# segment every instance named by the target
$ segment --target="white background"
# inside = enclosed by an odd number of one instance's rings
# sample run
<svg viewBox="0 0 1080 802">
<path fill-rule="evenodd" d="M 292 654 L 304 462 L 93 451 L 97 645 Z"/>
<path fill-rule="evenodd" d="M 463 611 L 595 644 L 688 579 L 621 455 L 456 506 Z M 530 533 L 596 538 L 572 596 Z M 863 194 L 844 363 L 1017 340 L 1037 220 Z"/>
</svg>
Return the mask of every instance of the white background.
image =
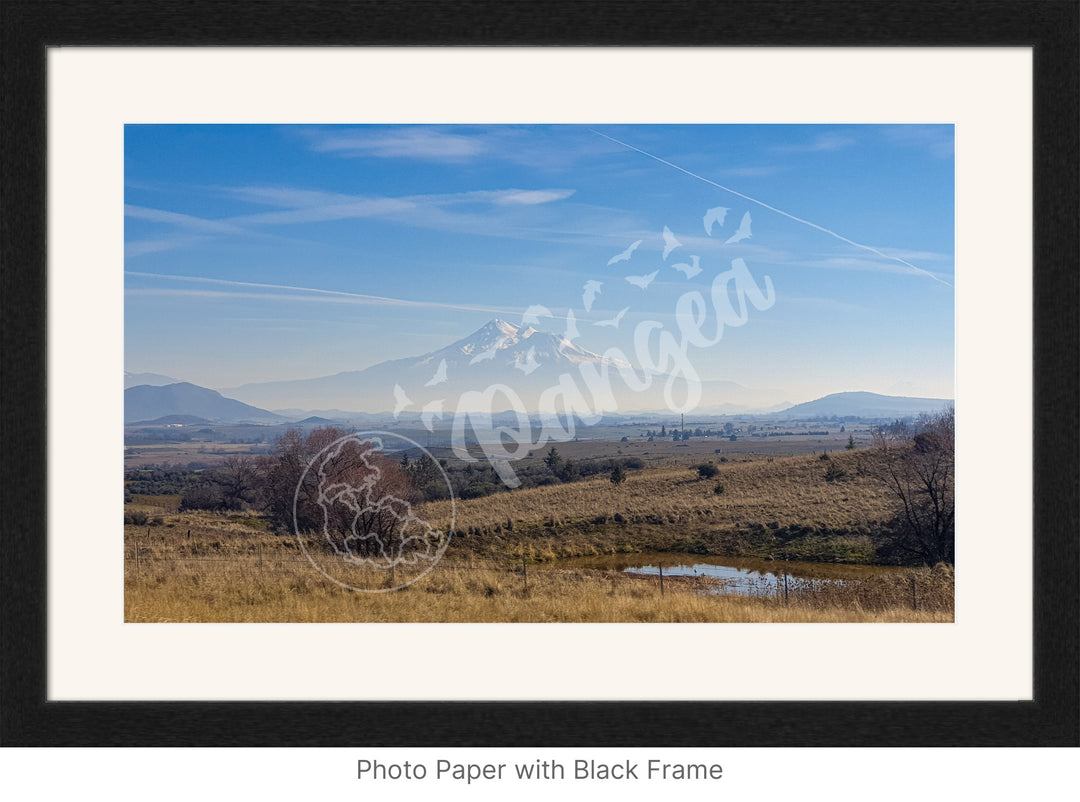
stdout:
<svg viewBox="0 0 1080 802">
<path fill-rule="evenodd" d="M 1007 498 L 978 504 L 1000 454 L 981 433 L 1007 419 L 1015 431 L 1030 431 L 1030 257 L 1030 50 L 803 49 L 435 50 L 66 49 L 50 51 L 50 335 L 49 685 L 51 699 L 219 699 L 348 698 L 342 689 L 316 689 L 287 681 L 324 664 L 356 665 L 366 654 L 393 647 L 403 688 L 429 688 L 434 698 L 640 698 L 643 685 L 651 698 L 784 699 L 1021 699 L 1030 697 L 1030 479 L 1024 443 L 1010 450 L 1009 462 L 1018 469 Z M 122 125 L 137 122 L 909 122 L 957 124 L 957 287 L 958 605 L 953 625 L 123 625 L 121 539 L 115 485 L 122 468 Z M 979 751 L 720 750 L 729 775 L 716 788 L 739 800 L 761 792 L 846 796 L 872 788 L 876 797 L 908 799 L 915 788 L 998 796 L 994 789 L 1032 790 L 1032 779 Z M 271 800 L 346 791 L 369 796 L 354 780 L 358 750 L 288 751 L 201 751 L 197 761 L 223 792 L 231 785 Z M 52 758 L 22 753 L 20 777 L 48 776 L 58 794 L 102 786 L 89 779 L 100 773 L 111 792 L 151 787 L 161 799 L 207 795 L 203 772 L 178 771 L 175 753 L 65 752 L 89 774 L 58 774 L 45 768 Z M 453 661 L 455 681 L 436 688 L 412 680 L 434 662 Z M 800 654 L 799 672 L 780 671 L 784 661 L 753 659 L 779 650 Z M 673 792 L 649 785 L 605 787 L 627 798 Z M 673 671 L 688 681 L 663 693 L 646 678 Z M 1053 752 L 1024 759 L 1046 778 L 1053 775 Z M 698 76 L 739 74 L 719 95 Z M 701 646 L 692 665 L 683 664 L 679 647 L 689 635 Z M 529 787 L 504 786 L 486 799 L 510 792 L 531 798 Z M 423 786 L 415 797 L 448 794 L 442 784 Z M 586 785 L 568 784 L 557 792 L 591 791 Z M 670 108 L 683 110 L 675 120 L 658 117 Z M 410 698 L 391 687 L 387 698 Z M 656 648 L 639 649 L 644 634 Z"/>
</svg>

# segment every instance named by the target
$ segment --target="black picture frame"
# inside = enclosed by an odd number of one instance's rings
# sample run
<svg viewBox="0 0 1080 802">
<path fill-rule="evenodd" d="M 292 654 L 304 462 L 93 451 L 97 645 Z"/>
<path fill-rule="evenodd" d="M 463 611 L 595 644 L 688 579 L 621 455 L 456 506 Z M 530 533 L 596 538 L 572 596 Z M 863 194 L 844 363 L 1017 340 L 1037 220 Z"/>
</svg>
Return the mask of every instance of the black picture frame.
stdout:
<svg viewBox="0 0 1080 802">
<path fill-rule="evenodd" d="M 1080 744 L 1078 589 L 1080 353 L 1078 200 L 1080 3 L 1069 1 L 870 2 L 866 0 L 705 2 L 699 0 L 503 3 L 486 0 L 450 3 L 302 0 L 183 0 L 82 2 L 10 0 L 0 7 L 3 107 L 0 189 L 2 216 L 2 379 L 0 383 L 3 498 L 0 562 L 0 743 L 9 746 L 496 746 L 1075 746 Z M 1034 55 L 1034 588 L 1034 699 L 1014 702 L 58 702 L 46 699 L 47 644 L 46 457 L 46 266 L 46 49 L 50 46 L 421 46 L 698 46 L 959 47 L 1032 46 Z"/>
</svg>

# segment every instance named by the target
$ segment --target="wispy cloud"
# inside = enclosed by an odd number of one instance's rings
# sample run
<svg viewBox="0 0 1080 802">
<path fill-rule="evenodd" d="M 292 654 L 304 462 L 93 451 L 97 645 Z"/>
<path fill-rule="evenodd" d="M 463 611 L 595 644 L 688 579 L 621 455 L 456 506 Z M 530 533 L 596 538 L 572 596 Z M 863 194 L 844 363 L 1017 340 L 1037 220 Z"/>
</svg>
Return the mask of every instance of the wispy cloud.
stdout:
<svg viewBox="0 0 1080 802">
<path fill-rule="evenodd" d="M 566 199 L 574 194 L 574 190 L 507 190 L 492 200 L 499 205 L 535 205 L 544 204 Z"/>
<path fill-rule="evenodd" d="M 884 138 L 892 144 L 907 147 L 924 149 L 937 158 L 951 158 L 954 154 L 954 126 L 950 124 L 939 124 L 937 125 L 892 125 L 882 126 L 880 130 Z"/>
<path fill-rule="evenodd" d="M 243 229 L 227 221 L 206 219 L 190 215 L 126 204 L 124 208 L 125 217 L 170 225 L 189 230 L 207 234 L 229 234 L 246 233 Z"/>
<path fill-rule="evenodd" d="M 224 237 L 241 236 L 272 240 L 289 241 L 284 237 L 255 229 L 245 224 L 251 221 L 243 217 L 220 219 L 210 219 L 170 211 L 127 204 L 124 208 L 125 217 L 170 227 L 172 231 L 157 236 L 140 239 L 129 239 L 125 244 L 125 258 L 131 258 L 159 252 L 201 245 Z"/>
<path fill-rule="evenodd" d="M 373 156 L 381 158 L 405 158 L 444 162 L 461 162 L 470 160 L 485 153 L 488 149 L 484 140 L 479 137 L 447 133 L 428 128 L 408 128 L 389 133 L 371 133 L 355 130 L 343 132 L 312 131 L 308 133 L 313 151 L 347 156 Z"/>
<path fill-rule="evenodd" d="M 491 313 L 506 315 L 521 314 L 522 307 L 493 306 L 412 300 L 327 289 L 232 280 L 206 277 L 126 271 L 125 276 L 212 285 L 233 288 L 237 290 L 223 290 L 164 288 L 126 288 L 125 294 L 135 296 L 181 296 L 207 298 L 233 298 L 240 297 L 261 300 L 344 303 L 423 309 L 433 309 Z M 275 292 L 262 292 L 268 289 Z"/>
<path fill-rule="evenodd" d="M 145 255 L 198 245 L 206 242 L 212 238 L 204 236 L 196 236 L 192 237 L 179 237 L 133 240 L 126 243 L 124 248 L 125 258 L 133 258 Z"/>
<path fill-rule="evenodd" d="M 391 131 L 376 126 L 341 128 L 310 128 L 302 132 L 312 151 L 342 158 L 406 159 L 445 164 L 467 164 L 482 161 L 503 161 L 545 172 L 568 172 L 612 152 L 610 148 L 600 144 L 582 128 L 574 126 L 471 126 L 462 125 L 448 126 L 415 125 L 397 127 Z"/>
<path fill-rule="evenodd" d="M 285 186 L 212 186 L 210 190 L 238 200 L 254 204 L 293 208 L 349 203 L 357 200 L 358 196 Z"/>
<path fill-rule="evenodd" d="M 125 253 L 130 257 L 204 243 L 209 237 L 238 235 L 269 236 L 261 231 L 261 227 L 326 222 L 375 217 L 422 228 L 450 230 L 499 236 L 507 234 L 519 237 L 522 233 L 521 220 L 505 218 L 515 208 L 536 207 L 564 200 L 572 196 L 576 190 L 566 188 L 482 190 L 455 193 L 392 197 L 369 197 L 290 187 L 239 186 L 235 187 L 213 187 L 214 192 L 253 204 L 277 207 L 274 211 L 257 212 L 215 220 L 162 210 L 128 205 L 124 211 L 128 217 L 173 226 L 187 232 L 198 232 L 201 237 L 163 237 L 128 242 Z M 487 209 L 467 213 L 451 212 L 449 208 L 467 204 L 482 205 Z"/>
<path fill-rule="evenodd" d="M 576 192 L 572 189 L 528 189 L 479 190 L 450 193 L 392 197 L 352 195 L 289 187 L 236 186 L 214 188 L 231 197 L 252 203 L 297 209 L 326 208 L 354 209 L 359 216 L 367 216 L 369 211 L 380 212 L 379 204 L 396 204 L 387 207 L 391 212 L 427 205 L 446 205 L 460 203 L 485 203 L 497 205 L 535 205 L 553 202 L 569 198 Z M 236 220 L 250 219 L 251 215 L 231 219 Z"/>
<path fill-rule="evenodd" d="M 248 225 L 282 225 L 321 222 L 370 217 L 382 217 L 418 211 L 418 204 L 407 199 L 389 198 L 356 198 L 344 203 L 330 203 L 322 205 L 307 205 L 280 211 L 251 214 L 229 218 L 230 222 Z"/>
<path fill-rule="evenodd" d="M 809 143 L 778 146 L 772 149 L 778 152 L 789 153 L 803 153 L 839 151 L 855 144 L 857 139 L 849 136 L 833 133 L 822 133 Z"/>
<path fill-rule="evenodd" d="M 764 177 L 774 175 L 781 172 L 781 168 L 774 166 L 749 166 L 724 169 L 718 172 L 723 175 L 727 175 L 735 177 Z"/>
</svg>

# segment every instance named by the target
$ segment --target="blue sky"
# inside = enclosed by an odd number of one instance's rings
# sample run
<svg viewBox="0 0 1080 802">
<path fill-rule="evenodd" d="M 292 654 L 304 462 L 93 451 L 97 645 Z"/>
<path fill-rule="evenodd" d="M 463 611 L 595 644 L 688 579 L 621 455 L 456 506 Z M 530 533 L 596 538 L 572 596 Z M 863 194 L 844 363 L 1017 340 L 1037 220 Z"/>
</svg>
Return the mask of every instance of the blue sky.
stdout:
<svg viewBox="0 0 1080 802">
<path fill-rule="evenodd" d="M 713 278 L 741 257 L 759 284 L 771 276 L 777 300 L 692 358 L 700 377 L 777 390 L 793 403 L 844 390 L 941 397 L 954 395 L 953 126 L 811 125 L 389 126 L 128 125 L 125 134 L 125 369 L 163 373 L 210 387 L 325 375 L 431 351 L 463 337 L 496 316 L 517 324 L 530 305 L 543 305 L 556 316 L 538 327 L 562 332 L 567 311 L 573 308 L 582 336 L 575 343 L 596 352 L 616 346 L 633 356 L 632 329 L 647 320 L 675 328 L 674 303 L 688 290 L 706 291 Z M 702 216 L 716 206 L 730 209 L 708 236 Z M 590 311 L 583 307 L 584 282 L 603 282 Z M 702 272 L 690 279 L 672 265 L 689 263 L 695 255 Z M 747 212 L 752 236 L 728 244 Z M 629 307 L 619 328 L 591 326 Z M 682 245 L 663 257 L 665 225 Z M 643 290 L 624 279 L 655 272 L 657 277 Z M 629 259 L 609 265 L 609 260 L 640 240 Z"/>
</svg>

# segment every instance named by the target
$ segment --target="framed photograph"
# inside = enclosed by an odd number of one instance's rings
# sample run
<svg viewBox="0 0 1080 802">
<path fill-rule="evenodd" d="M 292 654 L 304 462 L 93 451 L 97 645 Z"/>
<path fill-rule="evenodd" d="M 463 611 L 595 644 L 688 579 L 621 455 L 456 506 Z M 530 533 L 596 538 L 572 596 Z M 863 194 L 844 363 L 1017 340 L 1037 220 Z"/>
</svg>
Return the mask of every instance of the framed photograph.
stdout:
<svg viewBox="0 0 1080 802">
<path fill-rule="evenodd" d="M 412 3 L 87 4 L 14 2 L 4 7 L 4 324 L 3 743 L 12 745 L 479 746 L 1077 746 L 1077 205 L 1078 17 L 1076 4 L 662 3 L 518 6 Z"/>
</svg>

